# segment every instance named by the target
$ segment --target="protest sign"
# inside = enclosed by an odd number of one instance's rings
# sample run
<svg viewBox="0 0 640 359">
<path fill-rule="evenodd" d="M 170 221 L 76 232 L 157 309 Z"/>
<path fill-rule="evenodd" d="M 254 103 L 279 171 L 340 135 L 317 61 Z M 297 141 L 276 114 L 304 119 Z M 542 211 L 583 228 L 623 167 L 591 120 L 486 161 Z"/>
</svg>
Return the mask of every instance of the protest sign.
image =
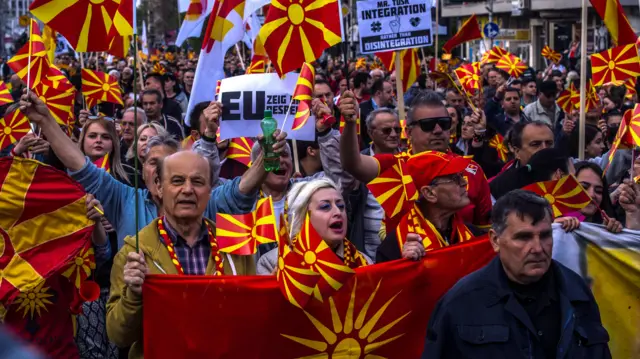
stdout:
<svg viewBox="0 0 640 359">
<path fill-rule="evenodd" d="M 432 44 L 431 2 L 426 0 L 383 0 L 379 1 L 356 1 L 360 38 L 361 53 L 371 53 L 398 50 L 409 48 L 428 46 Z"/>
<path fill-rule="evenodd" d="M 291 130 L 298 105 L 298 100 L 291 101 L 298 76 L 295 72 L 287 74 L 284 79 L 280 79 L 276 73 L 255 74 L 232 77 L 222 80 L 220 88 L 220 100 L 223 106 L 220 128 L 220 139 L 225 139 L 239 137 L 253 137 L 262 133 L 260 122 L 264 116 L 264 110 L 271 110 L 273 117 L 278 123 L 278 128 L 281 128 L 288 111 L 288 116 L 284 130 L 290 139 L 314 141 L 315 137 L 315 120 L 312 116 L 303 127 L 295 131 Z"/>
</svg>

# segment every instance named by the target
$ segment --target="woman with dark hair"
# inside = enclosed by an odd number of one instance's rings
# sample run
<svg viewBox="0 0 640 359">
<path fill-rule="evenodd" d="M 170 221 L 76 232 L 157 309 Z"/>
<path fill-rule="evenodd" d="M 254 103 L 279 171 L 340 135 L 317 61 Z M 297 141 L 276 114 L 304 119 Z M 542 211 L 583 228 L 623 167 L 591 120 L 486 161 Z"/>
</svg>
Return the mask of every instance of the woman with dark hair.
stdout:
<svg viewBox="0 0 640 359">
<path fill-rule="evenodd" d="M 609 231 L 616 233 L 620 232 L 623 227 L 621 223 L 615 219 L 615 214 L 614 207 L 608 194 L 608 184 L 606 179 L 603 175 L 603 171 L 596 163 L 585 161 L 575 163 L 575 176 L 578 181 L 593 200 L 590 204 L 581 210 L 580 214 L 585 217 L 582 221 L 589 223 L 593 223 L 605 225 Z"/>
<path fill-rule="evenodd" d="M 462 129 L 462 124 L 463 114 L 461 110 L 455 107 L 446 104 L 446 109 L 448 113 L 452 120 L 450 135 L 450 145 L 454 147 L 460 138 Z"/>
<path fill-rule="evenodd" d="M 599 158 L 602 157 L 605 147 L 604 142 L 604 138 L 601 131 L 595 126 L 587 124 L 585 127 L 585 139 L 584 158 L 588 160 L 594 159 L 594 162 L 600 163 Z M 570 148 L 571 157 L 575 159 L 579 158 L 579 131 L 572 131 L 569 142 Z"/>
</svg>

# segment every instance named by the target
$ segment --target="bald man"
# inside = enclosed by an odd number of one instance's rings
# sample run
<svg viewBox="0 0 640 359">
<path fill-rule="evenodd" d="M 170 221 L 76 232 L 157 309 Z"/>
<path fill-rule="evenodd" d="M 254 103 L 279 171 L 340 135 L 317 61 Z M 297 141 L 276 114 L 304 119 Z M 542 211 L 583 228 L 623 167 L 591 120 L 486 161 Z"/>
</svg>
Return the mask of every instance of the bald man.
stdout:
<svg viewBox="0 0 640 359">
<path fill-rule="evenodd" d="M 139 244 L 140 252 L 135 253 L 135 237 L 131 236 L 125 238 L 125 243 L 114 259 L 111 276 L 111 296 L 107 304 L 107 331 L 110 339 L 121 348 L 131 346 L 129 358 L 143 358 L 142 333 L 142 287 L 146 274 L 223 275 L 255 275 L 255 263 L 252 256 L 239 256 L 218 252 L 215 235 L 215 223 L 203 216 L 211 195 L 214 176 L 210 162 L 199 154 L 188 151 L 181 151 L 168 156 L 159 162 L 157 169 L 159 195 L 162 200 L 162 215 L 139 232 Z"/>
</svg>

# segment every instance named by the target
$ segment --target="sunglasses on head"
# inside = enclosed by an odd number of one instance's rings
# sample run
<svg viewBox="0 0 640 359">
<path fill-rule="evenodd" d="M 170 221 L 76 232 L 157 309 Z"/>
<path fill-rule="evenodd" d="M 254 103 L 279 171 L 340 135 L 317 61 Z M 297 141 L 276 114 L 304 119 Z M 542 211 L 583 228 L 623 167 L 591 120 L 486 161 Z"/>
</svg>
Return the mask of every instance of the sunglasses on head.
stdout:
<svg viewBox="0 0 640 359">
<path fill-rule="evenodd" d="M 424 118 L 417 121 L 422 131 L 427 132 L 432 132 L 437 124 L 444 132 L 450 129 L 452 125 L 452 121 L 451 117 L 446 117 L 440 117 Z"/>
</svg>

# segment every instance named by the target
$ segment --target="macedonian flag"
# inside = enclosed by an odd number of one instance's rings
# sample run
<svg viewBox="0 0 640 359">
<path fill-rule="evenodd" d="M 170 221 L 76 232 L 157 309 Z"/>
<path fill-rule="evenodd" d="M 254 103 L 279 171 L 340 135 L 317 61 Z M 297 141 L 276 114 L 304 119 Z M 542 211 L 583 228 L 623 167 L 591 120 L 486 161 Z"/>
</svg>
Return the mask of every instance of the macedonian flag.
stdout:
<svg viewBox="0 0 640 359">
<path fill-rule="evenodd" d="M 498 155 L 498 157 L 501 161 L 506 163 L 508 160 L 508 156 L 509 152 L 507 147 L 504 143 L 504 138 L 501 134 L 497 133 L 490 139 L 489 143 L 489 147 L 495 149 Z"/>
<path fill-rule="evenodd" d="M 541 53 L 543 57 L 547 59 L 555 64 L 559 63 L 562 57 L 562 55 L 549 47 L 550 46 L 544 46 Z"/>
<path fill-rule="evenodd" d="M 250 156 L 251 152 L 254 142 L 251 138 L 245 137 L 231 139 L 228 148 L 226 158 L 234 160 L 243 164 L 248 167 L 251 167 L 252 162 Z"/>
<path fill-rule="evenodd" d="M 12 157 L 0 158 L 0 196 L 3 204 L 0 208 L 0 272 L 0 303 L 8 303 L 20 292 L 26 292 L 43 283 L 45 279 L 57 272 L 79 253 L 90 239 L 94 224 L 86 215 L 86 198 L 83 188 L 64 173 L 34 160 Z"/>
<path fill-rule="evenodd" d="M 0 81 L 0 105 L 8 104 L 14 102 L 13 97 L 12 97 L 10 92 L 6 85 L 3 81 Z"/>
<path fill-rule="evenodd" d="M 430 314 L 441 296 L 462 277 L 488 263 L 495 255 L 488 240 L 475 240 L 432 251 L 420 262 L 401 260 L 357 268 L 349 281 L 323 303 L 312 299 L 303 309 L 292 305 L 281 294 L 276 281 L 270 276 L 231 276 L 223 277 L 203 276 L 181 277 L 162 275 L 149 275 L 145 280 L 143 321 L 145 358 L 262 358 L 266 359 L 321 358 L 359 358 L 376 359 L 419 358 L 424 348 L 425 333 Z M 212 346 L 210 323 L 224 323 L 224 330 L 219 330 Z M 247 323 L 252 323 L 250 341 L 247 335 Z M 181 328 L 178 332 L 166 328 Z M 186 317 L 190 325 L 184 325 Z"/>
<path fill-rule="evenodd" d="M 517 78 L 521 76 L 527 68 L 527 65 L 518 57 L 512 54 L 508 53 L 501 57 L 498 61 L 496 65 L 497 68 L 506 71 L 512 78 Z"/>
<path fill-rule="evenodd" d="M 216 214 L 216 236 L 220 251 L 232 254 L 241 255 L 252 255 L 256 253 L 259 245 L 265 243 L 276 242 L 278 238 L 278 230 L 276 224 L 276 218 L 274 213 L 272 197 L 271 196 L 258 200 L 256 208 L 253 212 L 245 214 L 235 215 L 219 213 Z"/>
<path fill-rule="evenodd" d="M 596 54 L 591 55 L 592 69 L 592 79 L 596 86 L 601 86 L 606 83 L 635 78 L 640 75 L 640 61 L 638 57 L 638 51 L 635 44 L 630 44 L 612 48 Z"/>
<path fill-rule="evenodd" d="M 31 129 L 29 121 L 19 109 L 17 109 L 12 112 L 5 114 L 4 118 L 0 118 L 0 150 L 1 150 L 18 141 L 28 133 Z"/>
<path fill-rule="evenodd" d="M 30 89 L 36 86 L 46 75 L 50 65 L 48 60 L 46 48 L 38 25 L 36 21 L 32 19 L 30 21 L 30 34 L 28 42 L 10 59 L 7 61 L 7 65 L 18 75 L 23 82 L 27 84 Z"/>
<path fill-rule="evenodd" d="M 368 188 L 383 208 L 388 218 L 393 218 L 404 213 L 412 207 L 414 201 L 418 200 L 418 192 L 406 167 L 406 161 L 397 160 L 396 164 L 384 172 L 367 184 Z"/>
<path fill-rule="evenodd" d="M 573 105 L 571 101 L 571 91 L 569 90 L 563 90 L 563 91 L 559 93 L 557 98 L 556 101 L 557 105 L 566 113 L 570 113 L 573 107 Z"/>
<path fill-rule="evenodd" d="M 30 7 L 31 13 L 54 30 L 62 34 L 77 52 L 108 51 L 110 43 L 109 32 L 113 23 L 113 19 L 118 8 L 120 1 L 116 0 L 78 0 L 74 1 L 62 0 L 35 0 Z"/>
<path fill-rule="evenodd" d="M 584 189 L 572 174 L 558 180 L 542 182 L 538 182 L 525 187 L 522 189 L 533 192 L 545 198 L 551 205 L 554 217 L 559 217 L 564 216 L 570 213 L 577 212 L 586 207 L 592 200 Z"/>
<path fill-rule="evenodd" d="M 85 69 L 82 69 L 82 92 L 85 97 L 100 101 L 101 102 L 106 102 L 124 105 L 122 98 L 120 87 L 116 78 L 103 72 Z"/>
<path fill-rule="evenodd" d="M 463 65 L 454 70 L 456 76 L 459 80 L 461 85 L 465 92 L 472 94 L 477 90 L 482 89 L 482 83 L 481 79 L 482 77 L 480 67 L 481 66 L 479 62 L 474 62 L 474 63 Z"/>
<path fill-rule="evenodd" d="M 41 82 L 33 89 L 35 94 L 47 105 L 51 114 L 58 124 L 68 127 L 74 117 L 73 110 L 75 96 L 75 92 L 67 92 L 56 90 L 56 89 Z"/>
<path fill-rule="evenodd" d="M 280 77 L 289 72 L 293 71 L 302 66 L 304 62 L 311 63 L 317 59 L 325 49 L 342 42 L 341 26 L 342 16 L 341 18 L 340 2 L 333 0 L 302 0 L 294 2 L 282 0 L 272 0 L 264 24 L 261 28 L 258 35 L 263 44 L 268 57 L 273 61 L 273 66 Z"/>
<path fill-rule="evenodd" d="M 484 53 L 481 60 L 481 64 L 490 63 L 496 63 L 505 55 L 509 53 L 506 50 L 501 47 L 496 45 L 490 50 Z"/>
<path fill-rule="evenodd" d="M 311 102 L 313 99 L 313 95 L 315 79 L 315 68 L 311 65 L 305 62 L 302 66 L 293 94 L 293 99 L 299 101 L 297 111 L 292 126 L 292 130 L 297 130 L 303 128 L 311 114 Z"/>
</svg>

